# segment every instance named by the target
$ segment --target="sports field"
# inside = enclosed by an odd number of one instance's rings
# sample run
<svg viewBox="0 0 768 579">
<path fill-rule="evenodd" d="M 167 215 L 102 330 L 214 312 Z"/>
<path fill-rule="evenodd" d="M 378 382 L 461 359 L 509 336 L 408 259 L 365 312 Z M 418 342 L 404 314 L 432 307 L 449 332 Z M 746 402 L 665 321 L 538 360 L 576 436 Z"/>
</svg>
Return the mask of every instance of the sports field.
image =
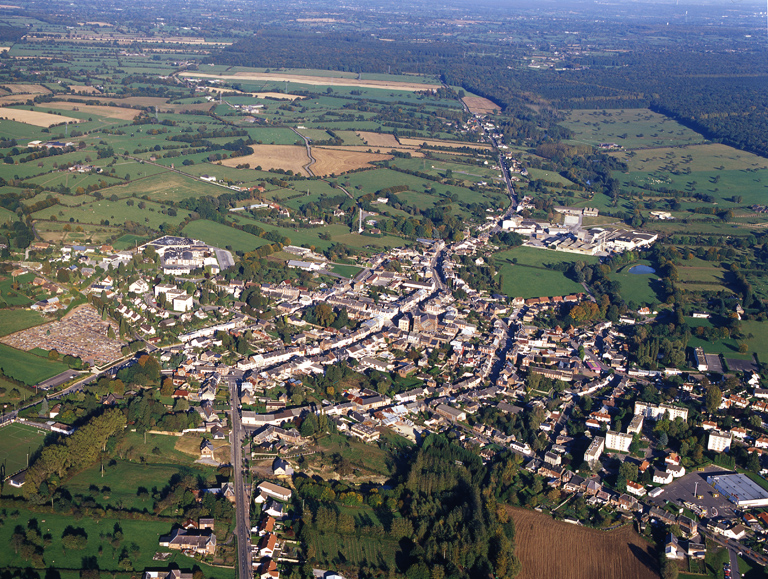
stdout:
<svg viewBox="0 0 768 579">
<path fill-rule="evenodd" d="M 43 443 L 47 432 L 25 425 L 14 423 L 0 429 L 0 434 L 4 443 L 0 449 L 0 462 L 5 468 L 4 475 L 9 476 L 27 467 L 27 454 L 32 455 Z"/>
</svg>

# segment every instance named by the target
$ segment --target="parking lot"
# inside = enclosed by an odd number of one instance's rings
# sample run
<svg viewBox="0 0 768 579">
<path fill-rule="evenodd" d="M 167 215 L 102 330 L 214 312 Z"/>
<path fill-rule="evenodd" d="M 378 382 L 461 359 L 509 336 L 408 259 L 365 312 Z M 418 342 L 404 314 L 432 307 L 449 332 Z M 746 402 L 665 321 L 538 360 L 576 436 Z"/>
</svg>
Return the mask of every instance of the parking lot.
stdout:
<svg viewBox="0 0 768 579">
<path fill-rule="evenodd" d="M 732 472 L 715 466 L 711 466 L 700 472 L 693 471 L 665 486 L 664 491 L 660 496 L 648 500 L 662 507 L 667 501 L 679 504 L 686 502 L 692 503 L 703 509 L 708 516 L 727 517 L 735 516 L 734 510 L 736 506 L 721 495 L 714 497 L 715 491 L 706 481 L 707 476 L 711 474 L 720 474 Z M 703 498 L 696 498 L 695 491 Z"/>
</svg>

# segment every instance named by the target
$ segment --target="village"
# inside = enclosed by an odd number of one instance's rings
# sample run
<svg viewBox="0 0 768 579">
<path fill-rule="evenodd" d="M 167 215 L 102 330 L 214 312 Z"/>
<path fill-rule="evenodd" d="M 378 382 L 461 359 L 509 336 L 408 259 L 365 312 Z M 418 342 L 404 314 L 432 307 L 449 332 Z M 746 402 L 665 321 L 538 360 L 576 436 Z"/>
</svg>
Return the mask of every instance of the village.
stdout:
<svg viewBox="0 0 768 579">
<path fill-rule="evenodd" d="M 250 540 L 252 566 L 257 577 L 279 577 L 281 563 L 297 561 L 296 544 L 278 531 L 290 510 L 292 477 L 300 475 L 301 466 L 290 458 L 313 450 L 312 434 L 302 427 L 310 416 L 325 417 L 335 431 L 367 445 L 377 445 L 387 431 L 416 444 L 432 433 L 443 433 L 487 460 L 510 450 L 524 469 L 538 478 L 564 502 L 583 501 L 591 508 L 609 510 L 640 525 L 671 525 L 666 551 L 668 558 L 703 558 L 705 540 L 734 541 L 761 561 L 768 514 L 750 511 L 768 506 L 768 492 L 752 479 L 766 472 L 761 456 L 768 451 L 768 438 L 754 433 L 768 407 L 768 394 L 753 369 L 729 376 L 736 386 L 713 407 L 710 393 L 712 372 L 723 370 L 718 357 L 696 349 L 687 370 L 641 370 L 629 363 L 626 327 L 645 323 L 657 314 L 646 308 L 624 314 L 617 324 L 605 320 L 565 329 L 541 324 L 545 318 L 593 301 L 589 293 L 526 299 L 505 297 L 474 289 L 460 277 L 463 256 L 479 260 L 493 251 L 490 229 L 453 243 L 426 239 L 411 247 L 396 248 L 372 256 L 357 275 L 307 289 L 298 283 L 252 284 L 229 277 L 222 251 L 190 238 L 162 237 L 131 251 L 113 253 L 107 248 L 66 247 L 59 258 L 62 267 L 93 268 L 84 291 L 110 303 L 113 320 L 103 321 L 92 304 L 83 305 L 59 321 L 9 335 L 3 342 L 24 349 L 35 347 L 80 355 L 96 372 L 122 358 L 121 368 L 136 362 L 129 341 L 160 359 L 173 401 L 184 400 L 201 417 L 200 461 L 220 465 L 230 460 L 214 450 L 233 428 L 232 412 L 238 412 L 249 450 L 245 463 L 271 462 L 270 480 L 255 481 L 245 493 L 256 498 Z M 216 551 L 216 537 L 203 519 L 161 539 L 159 546 L 205 555 Z M 341 366 L 369 377 L 372 387 L 307 394 L 307 385 Z M 668 448 L 670 426 L 691 431 L 702 443 L 684 457 Z M 750 453 L 757 465 L 752 477 L 717 459 L 739 447 Z M 287 265 L 320 277 L 326 265 L 309 249 L 289 247 L 302 260 Z M 681 380 L 673 395 L 647 395 L 670 376 Z M 96 333 L 101 354 L 82 349 L 83 331 Z M 211 490 L 236 501 L 233 483 Z M 104 396 L 103 404 L 116 404 L 132 393 Z M 627 242 L 642 245 L 653 241 L 638 234 Z M 63 331 L 67 323 L 76 324 L 81 332 Z M 51 421 L 58 417 L 58 404 L 50 410 Z M 23 473 L 10 484 L 23 485 Z M 130 274 L 125 265 L 142 265 Z M 586 523 L 565 515 L 566 522 Z M 725 412 L 739 408 L 737 418 Z M 227 389 L 236 396 L 227 402 Z"/>
</svg>

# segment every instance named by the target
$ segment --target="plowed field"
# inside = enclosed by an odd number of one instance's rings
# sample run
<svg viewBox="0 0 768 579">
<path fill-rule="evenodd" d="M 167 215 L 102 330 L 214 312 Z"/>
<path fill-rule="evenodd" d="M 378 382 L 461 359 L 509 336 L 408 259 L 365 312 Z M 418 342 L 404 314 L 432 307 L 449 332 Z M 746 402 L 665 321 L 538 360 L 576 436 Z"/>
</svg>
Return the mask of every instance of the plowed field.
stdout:
<svg viewBox="0 0 768 579">
<path fill-rule="evenodd" d="M 548 516 L 528 509 L 510 508 L 510 512 L 515 523 L 516 554 L 523 568 L 517 579 L 557 578 L 562 579 L 645 579 L 658 578 L 657 566 L 650 547 L 629 525 L 614 531 L 600 531 L 553 520 Z"/>
</svg>

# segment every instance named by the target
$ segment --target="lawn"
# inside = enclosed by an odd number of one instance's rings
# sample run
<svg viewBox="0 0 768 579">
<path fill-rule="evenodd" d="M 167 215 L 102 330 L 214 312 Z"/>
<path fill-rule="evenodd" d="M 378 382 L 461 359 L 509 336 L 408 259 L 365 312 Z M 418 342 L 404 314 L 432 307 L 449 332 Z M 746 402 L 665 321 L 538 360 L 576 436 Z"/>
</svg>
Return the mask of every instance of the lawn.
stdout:
<svg viewBox="0 0 768 579">
<path fill-rule="evenodd" d="M 0 431 L 4 443 L 0 451 L 0 461 L 3 465 L 3 476 L 9 476 L 27 467 L 27 456 L 32 456 L 42 445 L 48 432 L 25 425 L 15 423 L 4 427 Z"/>
<path fill-rule="evenodd" d="M 362 269 L 355 266 L 347 265 L 333 264 L 331 268 L 333 272 L 348 278 L 354 278 Z"/>
<path fill-rule="evenodd" d="M 60 362 L 56 362 L 37 355 L 12 348 L 4 344 L 0 344 L 0 367 L 5 375 L 32 386 L 69 369 L 67 365 Z"/>
<path fill-rule="evenodd" d="M 41 313 L 30 310 L 18 309 L 5 309 L 0 316 L 0 336 L 4 336 L 9 334 L 45 323 L 47 320 Z"/>
<path fill-rule="evenodd" d="M 271 243 L 270 241 L 216 222 L 205 220 L 197 220 L 189 223 L 183 230 L 184 234 L 203 241 L 212 246 L 231 249 L 235 251 L 239 251 L 248 252 L 267 244 Z"/>
<path fill-rule="evenodd" d="M 318 443 L 324 453 L 329 455 L 337 453 L 349 460 L 354 468 L 382 475 L 391 475 L 391 458 L 388 452 L 373 445 L 357 441 L 341 435 L 332 434 L 320 439 Z"/>
<path fill-rule="evenodd" d="M 170 533 L 174 521 L 148 521 L 125 519 L 95 519 L 84 517 L 77 521 L 70 515 L 48 513 L 38 514 L 27 511 L 4 518 L 5 525 L 0 526 L 0 543 L 11 545 L 11 536 L 18 525 L 25 529 L 37 526 L 43 535 L 50 535 L 50 543 L 44 551 L 45 568 L 62 571 L 82 569 L 84 559 L 94 559 L 102 573 L 123 571 L 118 567 L 119 557 L 124 548 L 129 553 L 133 568 L 139 570 L 156 567 L 158 563 L 151 560 L 158 549 L 159 536 Z M 174 553 L 162 567 L 174 563 L 183 569 L 190 569 L 196 564 L 204 568 L 206 578 L 234 579 L 234 570 L 209 567 L 179 553 Z M 88 535 L 87 546 L 82 550 L 64 549 L 62 542 L 63 531 L 69 526 L 80 528 Z M 29 567 L 29 563 L 9 547 L 0 558 L 2 567 L 8 569 Z M 122 530 L 124 538 L 116 548 L 112 546 L 111 540 L 107 535 L 113 532 L 117 524 Z"/>
</svg>

